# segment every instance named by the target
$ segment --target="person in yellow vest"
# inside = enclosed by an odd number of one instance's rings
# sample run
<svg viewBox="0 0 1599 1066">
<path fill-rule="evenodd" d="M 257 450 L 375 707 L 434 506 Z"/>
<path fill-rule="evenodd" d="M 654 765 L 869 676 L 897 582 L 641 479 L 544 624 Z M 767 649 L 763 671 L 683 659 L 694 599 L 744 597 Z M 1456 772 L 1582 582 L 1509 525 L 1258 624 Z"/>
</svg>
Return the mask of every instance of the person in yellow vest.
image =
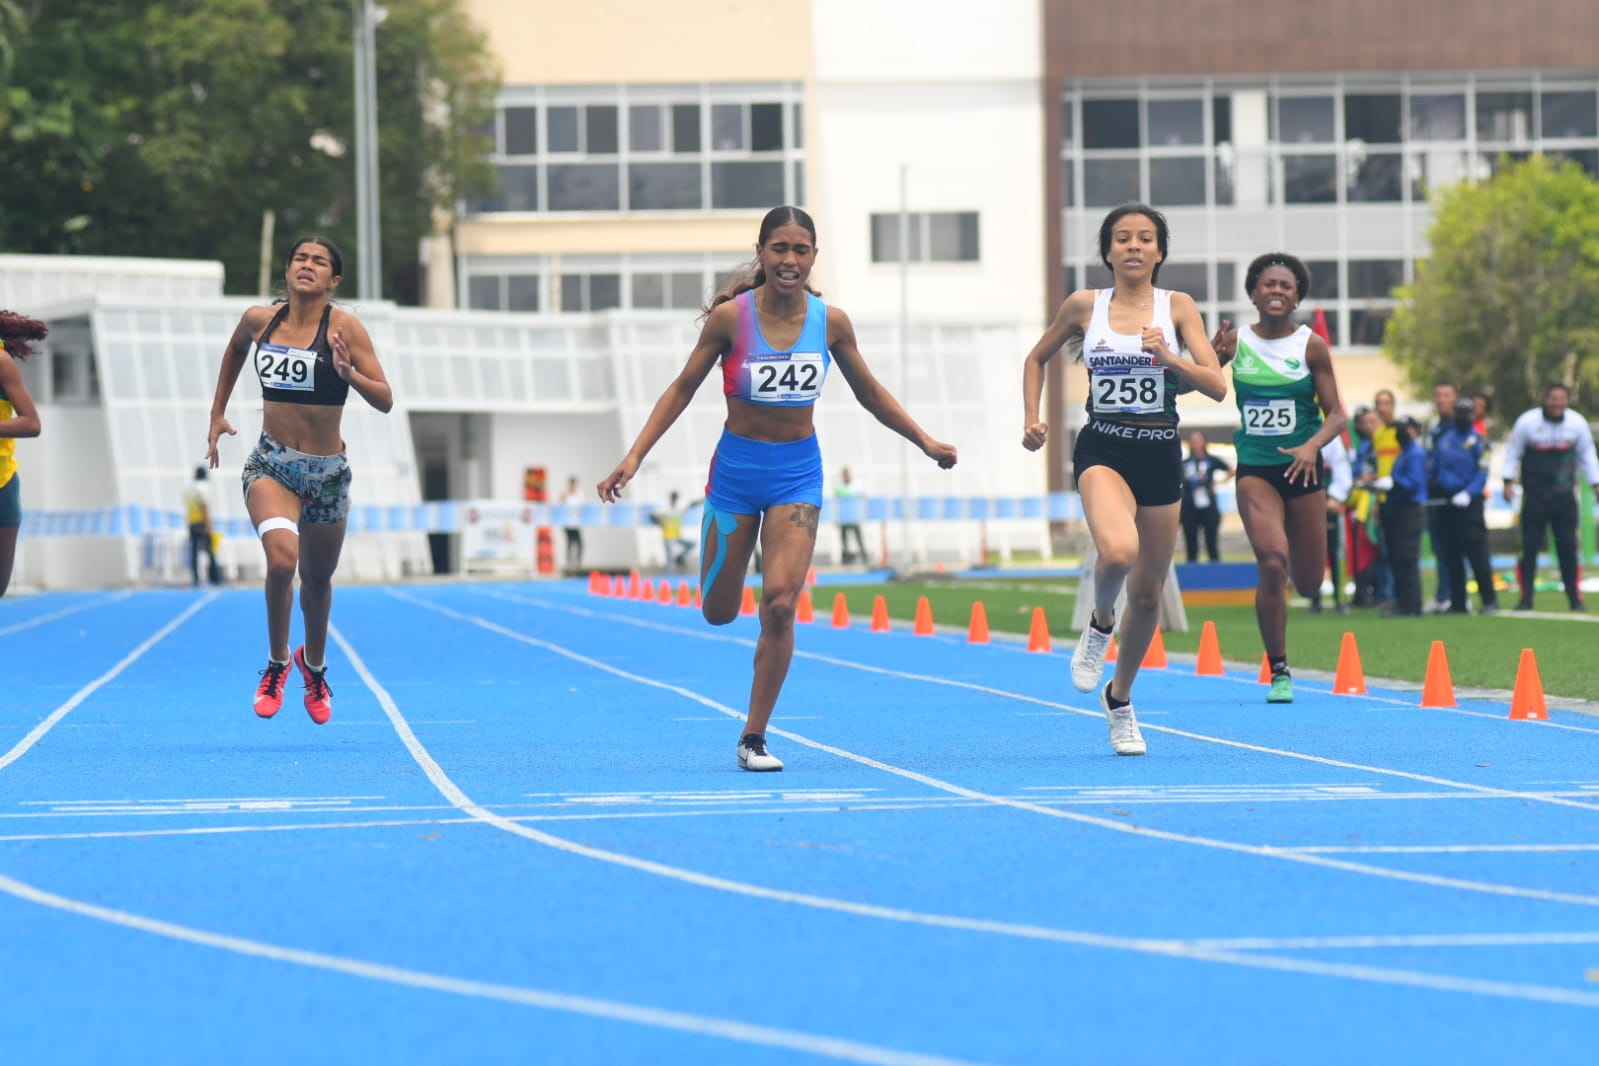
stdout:
<svg viewBox="0 0 1599 1066">
<path fill-rule="evenodd" d="M 200 557 L 203 553 L 208 559 L 206 572 L 209 583 L 216 586 L 220 580 L 219 564 L 216 557 L 210 511 L 210 497 L 207 466 L 201 465 L 196 468 L 193 481 L 185 493 L 186 520 L 189 528 L 191 573 L 192 585 L 197 588 L 200 584 Z"/>
<path fill-rule="evenodd" d="M 686 508 L 680 503 L 679 492 L 670 491 L 667 506 L 653 513 L 652 519 L 661 529 L 667 573 L 679 572 L 696 544 L 683 536 L 683 519 Z"/>
<path fill-rule="evenodd" d="M 9 311 L 0 311 L 0 597 L 6 592 L 13 569 L 21 520 L 20 485 L 15 458 L 15 442 L 17 438 L 36 437 L 41 433 L 41 424 L 36 407 L 23 381 L 18 363 L 31 354 L 30 341 L 43 339 L 49 330 L 44 323 Z"/>
</svg>

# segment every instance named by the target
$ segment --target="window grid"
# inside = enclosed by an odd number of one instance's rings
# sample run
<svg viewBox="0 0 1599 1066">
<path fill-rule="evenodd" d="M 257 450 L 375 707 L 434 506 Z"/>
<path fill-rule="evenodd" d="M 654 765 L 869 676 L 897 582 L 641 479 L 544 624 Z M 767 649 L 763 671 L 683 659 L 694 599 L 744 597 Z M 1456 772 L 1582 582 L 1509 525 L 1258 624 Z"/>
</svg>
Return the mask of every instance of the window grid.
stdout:
<svg viewBox="0 0 1599 1066">
<path fill-rule="evenodd" d="M 496 311 L 541 310 L 553 312 L 583 312 L 612 309 L 698 311 L 737 264 L 750 258 L 745 250 L 706 253 L 590 255 L 578 257 L 469 257 L 462 262 L 457 301 L 462 308 Z M 517 285 L 534 288 L 538 307 L 520 307 L 509 304 L 507 296 Z"/>
<path fill-rule="evenodd" d="M 1238 287 L 1253 255 L 1281 246 L 1304 259 L 1336 265 L 1328 285 L 1314 288 L 1305 317 L 1323 307 L 1336 346 L 1374 347 L 1394 303 L 1390 297 L 1352 294 L 1349 278 L 1374 262 L 1408 282 L 1424 240 L 1428 186 L 1485 178 L 1495 171 L 1501 151 L 1516 159 L 1538 151 L 1565 156 L 1599 177 L 1599 81 L 1588 72 L 1548 73 L 1533 71 L 1385 76 L 1329 75 L 1318 78 L 1210 78 L 1178 85 L 1158 79 L 1074 80 L 1063 86 L 1062 215 L 1066 277 L 1092 286 L 1106 283 L 1095 245 L 1099 220 L 1107 209 L 1131 198 L 1154 204 L 1174 221 L 1173 265 L 1202 269 L 1206 288 L 1199 306 L 1211 323 L 1252 310 Z M 1260 142 L 1239 144 L 1235 135 L 1252 120 L 1263 128 Z M 1121 117 L 1125 128 L 1107 128 L 1107 118 Z"/>
<path fill-rule="evenodd" d="M 494 143 L 488 160 L 501 172 L 502 189 L 462 205 L 463 214 L 532 213 L 565 218 L 578 213 L 616 215 L 763 210 L 779 203 L 800 203 L 803 191 L 803 88 L 795 82 L 754 85 L 621 86 L 610 88 L 521 87 L 503 91 L 491 131 Z M 634 148 L 634 110 L 653 111 L 655 132 L 643 147 Z M 528 112 L 534 112 L 537 143 L 527 145 Z M 735 131 L 728 143 L 716 143 L 718 128 Z M 590 143 L 597 128 L 604 134 L 603 144 Z M 552 147 L 552 125 L 556 127 L 559 151 Z"/>
</svg>

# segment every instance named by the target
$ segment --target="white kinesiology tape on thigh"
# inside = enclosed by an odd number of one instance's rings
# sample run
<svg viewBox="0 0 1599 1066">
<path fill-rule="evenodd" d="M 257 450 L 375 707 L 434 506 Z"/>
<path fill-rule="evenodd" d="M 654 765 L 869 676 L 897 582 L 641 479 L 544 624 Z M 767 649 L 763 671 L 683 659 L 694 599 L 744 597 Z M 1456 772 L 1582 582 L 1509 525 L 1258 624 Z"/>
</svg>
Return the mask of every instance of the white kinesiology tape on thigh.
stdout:
<svg viewBox="0 0 1599 1066">
<path fill-rule="evenodd" d="M 277 529 L 283 529 L 297 536 L 299 535 L 297 523 L 285 517 L 272 517 L 261 522 L 256 528 L 257 536 L 263 538 L 266 532 Z"/>
</svg>

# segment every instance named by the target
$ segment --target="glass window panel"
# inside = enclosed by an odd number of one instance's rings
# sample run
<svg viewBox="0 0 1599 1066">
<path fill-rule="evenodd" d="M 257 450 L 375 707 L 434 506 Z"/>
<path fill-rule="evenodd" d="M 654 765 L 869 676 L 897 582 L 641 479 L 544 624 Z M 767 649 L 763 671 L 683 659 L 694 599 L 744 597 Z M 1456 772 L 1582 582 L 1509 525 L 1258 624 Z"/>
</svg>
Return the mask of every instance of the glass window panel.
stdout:
<svg viewBox="0 0 1599 1066">
<path fill-rule="evenodd" d="M 701 110 L 698 104 L 676 104 L 671 107 L 672 133 L 672 150 L 679 153 L 698 153 L 701 148 Z"/>
<path fill-rule="evenodd" d="M 741 150 L 747 147 L 744 128 L 744 106 L 737 104 L 713 104 L 711 110 L 712 148 L 716 150 Z"/>
<path fill-rule="evenodd" d="M 1465 138 L 1465 102 L 1462 93 L 1413 95 L 1410 99 L 1410 112 L 1409 135 L 1412 140 L 1456 140 Z"/>
<path fill-rule="evenodd" d="M 1090 207 L 1113 206 L 1139 199 L 1139 162 L 1135 159 L 1089 159 L 1083 159 L 1083 204 Z"/>
<path fill-rule="evenodd" d="M 632 152 L 650 152 L 663 150 L 665 146 L 662 109 L 655 105 L 642 105 L 629 107 L 629 147 Z"/>
<path fill-rule="evenodd" d="M 1402 141 L 1401 98 L 1398 94 L 1349 94 L 1344 99 L 1345 136 L 1347 140 L 1371 143 L 1398 143 Z"/>
<path fill-rule="evenodd" d="M 871 215 L 872 236 L 871 236 L 873 262 L 898 262 L 900 258 L 900 216 L 896 213 L 882 213 Z M 911 213 L 908 217 L 907 261 L 920 261 L 923 257 L 921 215 Z"/>
<path fill-rule="evenodd" d="M 1082 101 L 1083 127 L 1083 148 L 1089 149 L 1137 148 L 1141 146 L 1139 115 L 1139 101 L 1135 99 L 1088 99 Z"/>
<path fill-rule="evenodd" d="M 1479 140 L 1525 144 L 1532 137 L 1533 113 L 1533 94 L 1529 92 L 1478 92 L 1476 99 L 1476 129 Z"/>
<path fill-rule="evenodd" d="M 1201 157 L 1188 158 L 1150 158 L 1149 163 L 1150 202 L 1164 206 L 1204 204 L 1206 200 L 1205 174 L 1208 160 Z"/>
<path fill-rule="evenodd" d="M 538 167 L 532 164 L 510 165 L 503 164 L 496 167 L 500 182 L 499 192 L 484 199 L 485 209 L 495 211 L 535 211 L 539 209 L 538 198 Z"/>
<path fill-rule="evenodd" d="M 1167 262 L 1160 265 L 1158 283 L 1161 288 L 1186 293 L 1197 301 L 1209 301 L 1210 295 L 1207 268 L 1204 263 L 1177 263 Z"/>
<path fill-rule="evenodd" d="M 1341 297 L 1338 263 L 1336 260 L 1305 260 L 1305 265 L 1311 276 L 1311 295 L 1318 300 L 1335 300 Z"/>
<path fill-rule="evenodd" d="M 936 261 L 975 261 L 979 260 L 978 235 L 978 215 L 974 212 L 945 212 L 928 215 L 928 259 Z"/>
<path fill-rule="evenodd" d="M 1591 177 L 1599 177 L 1599 150 L 1565 150 L 1551 153 L 1551 158 L 1557 161 L 1568 160 L 1581 166 Z"/>
<path fill-rule="evenodd" d="M 1062 146 L 1066 148 L 1073 148 L 1077 146 L 1074 122 L 1074 106 L 1071 98 L 1062 102 Z"/>
<path fill-rule="evenodd" d="M 473 275 L 468 278 L 468 305 L 470 309 L 485 310 L 501 310 L 499 276 Z"/>
<path fill-rule="evenodd" d="M 750 148 L 754 151 L 781 151 L 784 145 L 782 105 L 774 103 L 768 104 L 752 104 L 750 108 Z"/>
<path fill-rule="evenodd" d="M 680 272 L 669 275 L 670 289 L 670 306 L 675 309 L 699 309 L 704 301 L 704 279 L 701 273 L 694 272 Z"/>
<path fill-rule="evenodd" d="M 1212 119 L 1213 127 L 1212 138 L 1213 144 L 1219 145 L 1231 142 L 1232 97 L 1228 95 L 1217 95 L 1212 102 Z"/>
<path fill-rule="evenodd" d="M 1214 163 L 1214 177 L 1215 203 L 1220 206 L 1233 205 L 1236 201 L 1234 182 L 1234 161 L 1230 153 L 1227 159 L 1218 157 Z"/>
<path fill-rule="evenodd" d="M 1352 147 L 1347 158 L 1348 182 L 1346 196 L 1350 202 L 1400 202 L 1403 198 L 1403 162 L 1400 153 L 1373 153 L 1360 158 L 1361 153 Z"/>
<path fill-rule="evenodd" d="M 806 204 L 805 189 L 805 164 L 801 161 L 795 161 L 793 165 L 793 195 L 790 202 L 799 205 Z"/>
<path fill-rule="evenodd" d="M 1075 168 L 1072 159 L 1063 160 L 1062 169 L 1061 194 L 1062 207 L 1070 207 L 1076 205 Z"/>
<path fill-rule="evenodd" d="M 1505 151 L 1503 152 L 1488 152 L 1480 153 L 1478 157 L 1479 162 L 1477 176 L 1482 179 L 1496 174 L 1507 166 L 1516 163 L 1524 161 L 1530 157 L 1532 153 L 1525 151 Z"/>
<path fill-rule="evenodd" d="M 1335 203 L 1338 178 L 1338 161 L 1334 155 L 1284 155 L 1283 159 L 1284 193 L 1286 203 Z"/>
<path fill-rule="evenodd" d="M 793 145 L 796 149 L 803 148 L 805 144 L 803 108 L 802 103 L 794 103 L 792 107 L 792 117 Z"/>
<path fill-rule="evenodd" d="M 631 300 L 633 308 L 644 309 L 653 309 L 666 307 L 665 277 L 657 273 L 633 274 L 631 281 Z"/>
<path fill-rule="evenodd" d="M 1362 346 L 1380 346 L 1391 311 L 1386 309 L 1351 309 L 1350 314 L 1350 344 Z"/>
<path fill-rule="evenodd" d="M 542 280 L 540 275 L 514 274 L 506 276 L 507 294 L 506 309 L 514 311 L 539 311 L 541 306 L 541 286 Z"/>
<path fill-rule="evenodd" d="M 621 275 L 612 273 L 602 273 L 589 275 L 588 310 L 595 311 L 617 308 L 621 306 Z"/>
<path fill-rule="evenodd" d="M 1546 138 L 1589 137 L 1599 135 L 1599 109 L 1595 92 L 1590 90 L 1574 92 L 1562 91 L 1541 93 L 1541 135 Z"/>
<path fill-rule="evenodd" d="M 584 308 L 584 286 L 585 276 L 580 274 L 563 274 L 560 278 L 560 303 L 562 312 L 581 312 Z"/>
<path fill-rule="evenodd" d="M 615 163 L 605 164 L 578 164 L 552 165 L 547 168 L 549 211 L 614 211 L 620 208 L 619 168 Z"/>
<path fill-rule="evenodd" d="M 586 109 L 586 152 L 590 154 L 616 154 L 619 149 L 618 108 L 613 106 L 589 105 Z"/>
<path fill-rule="evenodd" d="M 1410 154 L 1407 158 L 1412 200 L 1423 201 L 1435 191 L 1451 186 L 1469 178 L 1486 176 L 1489 170 L 1484 163 L 1479 171 L 1470 154 L 1458 149 L 1433 149 Z"/>
<path fill-rule="evenodd" d="M 712 164 L 712 207 L 717 208 L 767 208 L 784 202 L 784 165 L 780 162 L 731 162 Z"/>
<path fill-rule="evenodd" d="M 547 151 L 552 152 L 575 152 L 579 150 L 578 108 L 574 106 L 549 107 L 546 112 L 547 132 Z"/>
<path fill-rule="evenodd" d="M 1195 100 L 1149 100 L 1147 107 L 1148 135 L 1147 144 L 1153 147 L 1204 144 L 1203 101 Z"/>
<path fill-rule="evenodd" d="M 167 356 L 167 342 L 146 342 L 141 345 L 144 368 L 145 396 L 158 399 L 167 399 L 173 397 L 173 389 Z"/>
<path fill-rule="evenodd" d="M 634 163 L 629 166 L 629 205 L 631 210 L 677 210 L 702 208 L 703 194 L 700 165 L 696 163 Z"/>
<path fill-rule="evenodd" d="M 1335 121 L 1334 102 L 1332 97 L 1279 97 L 1277 103 L 1278 131 L 1276 140 L 1284 144 L 1332 142 L 1335 137 Z"/>
<path fill-rule="evenodd" d="M 1348 261 L 1349 295 L 1350 299 L 1387 299 L 1391 297 L 1392 290 L 1403 283 L 1404 264 L 1402 260 L 1353 260 Z"/>
<path fill-rule="evenodd" d="M 1228 300 L 1235 299 L 1241 287 L 1237 277 L 1236 265 L 1230 261 L 1224 261 L 1217 264 L 1216 300 Z"/>
<path fill-rule="evenodd" d="M 505 142 L 503 151 L 504 155 L 537 155 L 537 107 L 509 107 L 504 109 Z"/>
</svg>

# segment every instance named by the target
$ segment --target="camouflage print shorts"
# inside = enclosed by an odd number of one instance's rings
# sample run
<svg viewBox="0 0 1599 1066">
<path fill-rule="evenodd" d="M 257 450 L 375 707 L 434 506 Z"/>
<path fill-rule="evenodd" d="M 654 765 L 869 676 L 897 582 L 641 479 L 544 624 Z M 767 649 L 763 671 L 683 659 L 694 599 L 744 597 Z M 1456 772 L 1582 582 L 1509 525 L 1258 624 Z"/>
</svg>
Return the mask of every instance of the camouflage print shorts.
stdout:
<svg viewBox="0 0 1599 1066">
<path fill-rule="evenodd" d="M 350 509 L 349 489 L 352 475 L 345 453 L 341 452 L 331 455 L 313 455 L 289 448 L 263 432 L 257 447 L 244 464 L 242 479 L 246 502 L 252 483 L 261 478 L 268 478 L 300 497 L 302 508 L 300 522 L 311 524 L 331 524 L 345 521 Z"/>
</svg>

